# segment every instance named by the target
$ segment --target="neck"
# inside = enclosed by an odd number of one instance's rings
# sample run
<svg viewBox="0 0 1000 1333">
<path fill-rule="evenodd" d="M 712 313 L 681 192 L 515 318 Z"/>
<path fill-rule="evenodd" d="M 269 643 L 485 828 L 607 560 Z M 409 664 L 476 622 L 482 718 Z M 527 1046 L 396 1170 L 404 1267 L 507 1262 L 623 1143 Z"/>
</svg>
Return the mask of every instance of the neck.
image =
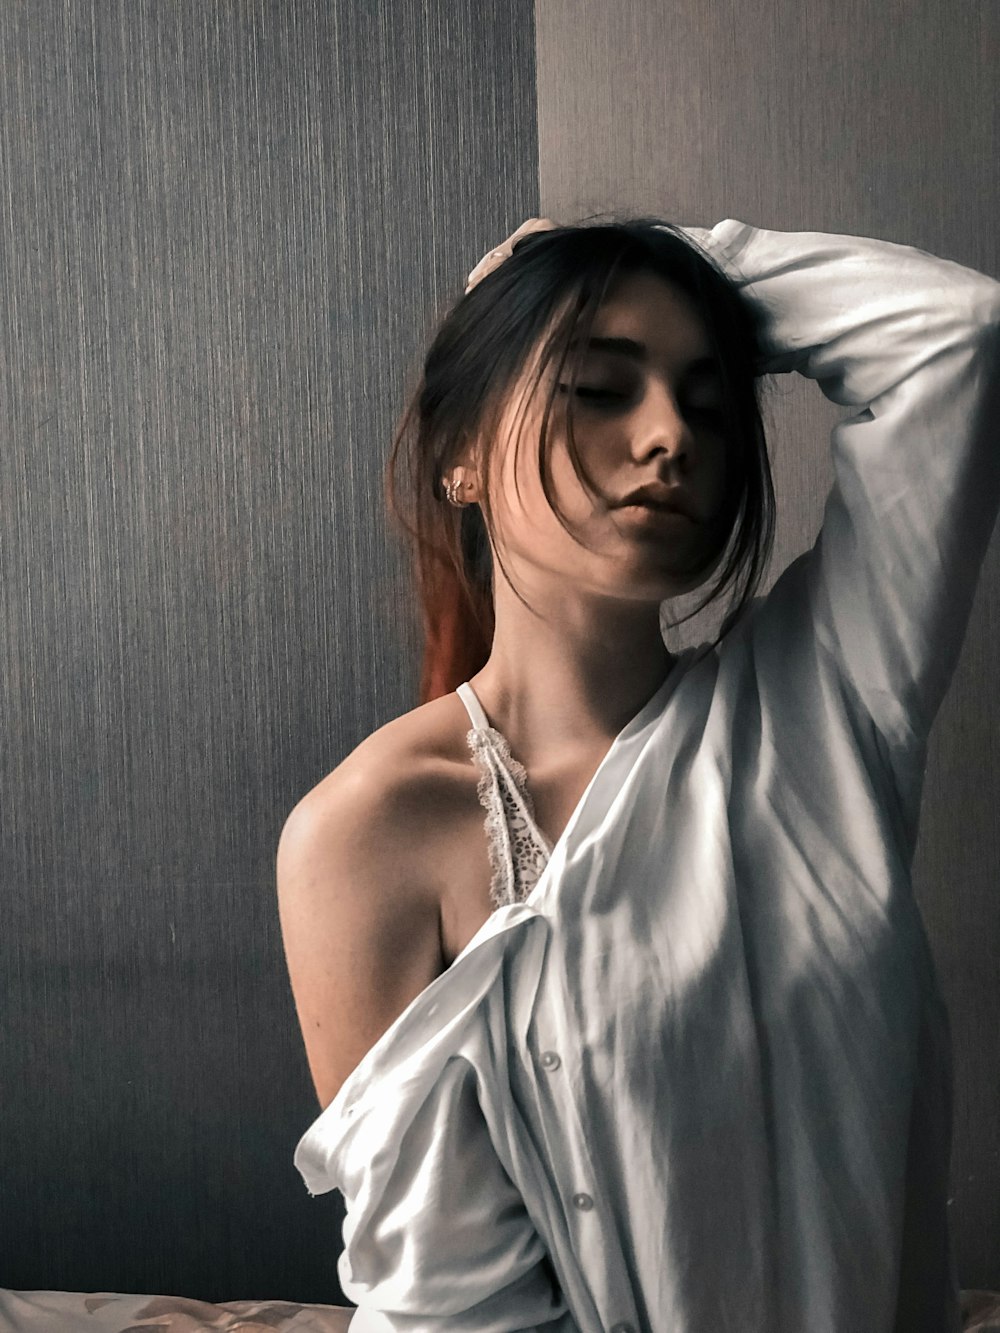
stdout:
<svg viewBox="0 0 1000 1333">
<path fill-rule="evenodd" d="M 659 603 L 580 594 L 563 591 L 548 598 L 523 590 L 537 615 L 523 605 L 504 583 L 498 581 L 493 644 L 488 662 L 470 681 L 490 721 L 508 740 L 513 750 L 529 768 L 559 767 L 579 755 L 609 744 L 661 686 L 675 660 L 664 644 L 659 624 Z"/>
</svg>

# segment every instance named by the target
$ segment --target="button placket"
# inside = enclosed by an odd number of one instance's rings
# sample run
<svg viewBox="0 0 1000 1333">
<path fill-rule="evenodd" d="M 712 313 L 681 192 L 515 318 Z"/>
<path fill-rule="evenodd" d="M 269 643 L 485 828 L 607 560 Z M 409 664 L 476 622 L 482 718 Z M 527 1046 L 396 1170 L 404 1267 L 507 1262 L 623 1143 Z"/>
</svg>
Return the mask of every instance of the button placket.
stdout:
<svg viewBox="0 0 1000 1333">
<path fill-rule="evenodd" d="M 572 1096 L 556 1090 L 557 1086 L 544 1079 L 545 1086 L 551 1089 L 559 1109 L 568 1114 L 577 1125 L 580 1135 L 576 1142 L 577 1149 L 590 1168 L 590 1178 L 597 1181 L 594 1164 L 587 1146 L 579 1109 Z M 535 1060 L 536 1064 L 550 1074 L 560 1069 L 563 1062 L 558 1052 L 550 1047 L 540 1050 Z M 596 1205 L 593 1195 L 583 1190 L 579 1190 L 571 1195 L 572 1208 L 578 1214 L 595 1212 Z M 631 1322 L 620 1320 L 608 1326 L 608 1333 L 636 1333 L 637 1326 Z M 604 1293 L 611 1307 L 627 1308 L 632 1304 L 628 1299 L 620 1300 L 626 1293 L 620 1289 L 616 1296 L 610 1292 Z M 600 1225 L 600 1213 L 595 1213 L 595 1222 Z M 566 1085 L 560 1080 L 558 1090 L 563 1089 Z"/>
<path fill-rule="evenodd" d="M 544 1049 L 537 1060 L 541 1066 L 551 1072 L 558 1070 L 562 1063 L 561 1058 L 554 1049 Z M 572 1204 L 578 1211 L 585 1212 L 591 1211 L 594 1207 L 593 1197 L 585 1191 L 578 1191 L 572 1195 Z"/>
</svg>

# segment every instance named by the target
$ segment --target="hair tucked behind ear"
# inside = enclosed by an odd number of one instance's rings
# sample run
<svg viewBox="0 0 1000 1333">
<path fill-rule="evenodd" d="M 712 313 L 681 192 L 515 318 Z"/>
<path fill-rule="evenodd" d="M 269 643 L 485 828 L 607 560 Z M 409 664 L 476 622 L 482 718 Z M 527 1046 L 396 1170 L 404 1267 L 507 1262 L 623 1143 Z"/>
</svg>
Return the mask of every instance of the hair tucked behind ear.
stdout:
<svg viewBox="0 0 1000 1333">
<path fill-rule="evenodd" d="M 598 309 L 613 280 L 626 273 L 650 272 L 685 290 L 695 301 L 722 369 L 728 447 L 726 507 L 731 520 L 724 558 L 704 600 L 674 624 L 681 624 L 731 588 L 730 605 L 715 642 L 727 634 L 759 587 L 770 557 L 774 528 L 774 496 L 761 411 L 761 327 L 758 315 L 726 273 L 688 237 L 662 218 L 644 217 L 574 225 L 530 233 L 515 244 L 511 256 L 455 303 L 438 327 L 393 442 L 385 478 L 388 508 L 410 543 L 424 640 L 419 703 L 443 696 L 481 669 L 490 655 L 494 629 L 492 519 L 487 493 L 491 459 L 507 398 L 537 348 L 541 350 L 536 386 L 551 361 L 571 367 L 571 384 L 575 386 L 582 350 L 574 356 L 567 345 L 578 332 L 585 342 Z M 480 502 L 460 509 L 447 502 L 442 479 L 472 441 L 481 448 Z M 545 409 L 537 451 L 543 490 L 558 515 L 550 484 L 548 425 L 555 389 L 553 382 Z M 577 475 L 589 485 L 572 436 L 572 391 L 568 398 L 567 445 Z M 704 561 L 707 571 L 720 553 L 715 550 Z"/>
</svg>

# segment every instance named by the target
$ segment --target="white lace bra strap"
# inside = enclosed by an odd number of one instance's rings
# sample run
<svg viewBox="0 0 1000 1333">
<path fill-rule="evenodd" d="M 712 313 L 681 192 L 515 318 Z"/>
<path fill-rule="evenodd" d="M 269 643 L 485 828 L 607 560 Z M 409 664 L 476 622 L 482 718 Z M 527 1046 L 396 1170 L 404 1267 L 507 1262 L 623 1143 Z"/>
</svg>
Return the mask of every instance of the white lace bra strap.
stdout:
<svg viewBox="0 0 1000 1333">
<path fill-rule="evenodd" d="M 512 755 L 506 738 L 491 726 L 471 686 L 466 683 L 456 687 L 474 725 L 466 734 L 480 776 L 476 792 L 486 812 L 489 857 L 492 870 L 491 899 L 496 906 L 523 900 L 537 881 L 552 851 L 536 823 L 524 768 Z"/>
<path fill-rule="evenodd" d="M 465 682 L 458 685 L 456 691 L 466 708 L 473 726 L 485 730 L 489 727 L 489 722 L 475 693 L 469 683 Z"/>
</svg>

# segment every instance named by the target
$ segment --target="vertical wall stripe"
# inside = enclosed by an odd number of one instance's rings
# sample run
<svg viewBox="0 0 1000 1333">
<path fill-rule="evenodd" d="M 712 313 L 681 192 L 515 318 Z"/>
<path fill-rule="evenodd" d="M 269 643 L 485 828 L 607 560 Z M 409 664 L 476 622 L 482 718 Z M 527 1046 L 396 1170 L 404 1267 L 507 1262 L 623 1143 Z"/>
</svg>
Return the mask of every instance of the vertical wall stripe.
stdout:
<svg viewBox="0 0 1000 1333">
<path fill-rule="evenodd" d="M 0 1028 L 5 1288 L 186 1294 L 210 1301 L 257 1295 L 336 1303 L 339 1199 L 310 1200 L 291 1162 L 296 1141 L 317 1110 L 287 979 L 277 918 L 273 860 L 282 823 L 295 802 L 374 728 L 416 705 L 417 645 L 402 553 L 390 538 L 382 507 L 382 467 L 427 337 L 483 251 L 538 207 L 533 12 L 529 0 L 226 0 L 13 0 L 0 6 L 0 399 L 2 803 L 4 1021 Z"/>
</svg>

